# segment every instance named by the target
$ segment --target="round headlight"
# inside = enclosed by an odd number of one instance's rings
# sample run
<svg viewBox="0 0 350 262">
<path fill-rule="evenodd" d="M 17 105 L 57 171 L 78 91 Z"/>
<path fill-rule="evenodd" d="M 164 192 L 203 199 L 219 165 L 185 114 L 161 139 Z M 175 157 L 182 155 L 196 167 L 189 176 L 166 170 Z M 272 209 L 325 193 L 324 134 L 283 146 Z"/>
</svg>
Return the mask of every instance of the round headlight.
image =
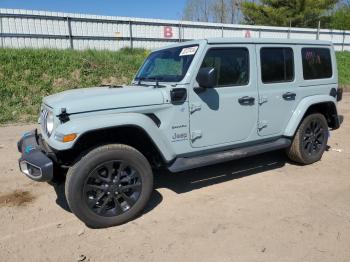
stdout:
<svg viewBox="0 0 350 262">
<path fill-rule="evenodd" d="M 46 128 L 48 135 L 49 136 L 50 136 L 53 130 L 54 126 L 54 116 L 52 112 L 48 112 L 48 114 L 46 120 Z"/>
</svg>

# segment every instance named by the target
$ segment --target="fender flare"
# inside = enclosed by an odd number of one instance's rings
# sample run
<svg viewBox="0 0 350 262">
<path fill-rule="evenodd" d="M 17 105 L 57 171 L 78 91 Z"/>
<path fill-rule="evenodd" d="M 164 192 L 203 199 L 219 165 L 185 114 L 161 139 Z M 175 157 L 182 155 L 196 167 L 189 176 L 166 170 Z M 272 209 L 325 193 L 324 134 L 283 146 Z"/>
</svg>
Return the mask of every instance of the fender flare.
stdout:
<svg viewBox="0 0 350 262">
<path fill-rule="evenodd" d="M 142 114 L 136 113 L 117 113 L 119 114 L 96 115 L 72 119 L 69 121 L 57 127 L 54 131 L 49 140 L 49 146 L 58 151 L 71 149 L 81 136 L 89 132 L 109 128 L 131 126 L 139 128 L 147 134 L 165 160 L 170 161 L 175 158 L 176 154 L 172 151 L 172 147 L 167 141 L 158 127 L 150 118 Z M 63 143 L 54 138 L 56 133 L 61 134 L 69 134 L 73 133 L 77 134 L 77 138 L 73 142 Z"/>
<path fill-rule="evenodd" d="M 336 109 L 336 100 L 334 97 L 327 95 L 314 95 L 316 96 L 311 96 L 303 98 L 299 103 L 295 109 L 285 129 L 285 131 L 283 135 L 287 137 L 293 137 L 299 125 L 305 114 L 310 107 L 310 106 L 321 103 L 333 103 Z"/>
</svg>

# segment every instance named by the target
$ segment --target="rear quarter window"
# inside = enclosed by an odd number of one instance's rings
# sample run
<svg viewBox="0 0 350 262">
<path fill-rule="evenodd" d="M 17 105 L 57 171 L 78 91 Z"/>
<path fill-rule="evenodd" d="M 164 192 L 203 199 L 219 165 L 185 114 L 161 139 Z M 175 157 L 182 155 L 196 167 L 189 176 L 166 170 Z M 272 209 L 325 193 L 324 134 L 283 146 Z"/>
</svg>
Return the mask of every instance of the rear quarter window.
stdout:
<svg viewBox="0 0 350 262">
<path fill-rule="evenodd" d="M 332 65 L 331 58 L 330 49 L 326 48 L 302 48 L 303 77 L 305 80 L 323 79 L 332 77 L 333 72 L 332 71 Z"/>
</svg>

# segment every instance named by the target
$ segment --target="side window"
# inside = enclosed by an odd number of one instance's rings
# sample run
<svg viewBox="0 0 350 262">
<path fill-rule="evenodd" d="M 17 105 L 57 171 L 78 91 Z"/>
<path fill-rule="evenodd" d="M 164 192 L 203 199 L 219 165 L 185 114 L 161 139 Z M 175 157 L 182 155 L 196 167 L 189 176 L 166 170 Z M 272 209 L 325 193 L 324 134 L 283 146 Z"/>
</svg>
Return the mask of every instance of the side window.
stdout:
<svg viewBox="0 0 350 262">
<path fill-rule="evenodd" d="M 200 68 L 212 67 L 216 69 L 217 75 L 217 87 L 229 86 L 246 85 L 249 83 L 249 53 L 248 49 L 244 48 L 227 48 L 223 49 L 210 49 L 207 53 Z"/>
<path fill-rule="evenodd" d="M 293 81 L 294 77 L 294 61 L 293 52 L 292 48 L 261 48 L 260 53 L 262 83 L 271 83 L 288 82 Z"/>
<path fill-rule="evenodd" d="M 326 48 L 302 48 L 302 54 L 303 72 L 303 76 L 305 80 L 320 79 L 328 78 L 332 77 L 332 65 L 331 60 L 330 49 Z"/>
</svg>

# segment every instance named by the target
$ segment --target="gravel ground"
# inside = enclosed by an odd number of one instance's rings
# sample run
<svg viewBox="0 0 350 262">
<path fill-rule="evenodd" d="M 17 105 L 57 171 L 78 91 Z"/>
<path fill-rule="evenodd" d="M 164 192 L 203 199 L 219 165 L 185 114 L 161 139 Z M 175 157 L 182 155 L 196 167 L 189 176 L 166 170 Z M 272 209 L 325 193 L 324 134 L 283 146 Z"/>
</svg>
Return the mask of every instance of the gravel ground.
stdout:
<svg viewBox="0 0 350 262">
<path fill-rule="evenodd" d="M 89 229 L 70 212 L 65 200 L 63 186 L 32 182 L 19 172 L 17 161 L 19 154 L 16 149 L 16 143 L 22 132 L 34 128 L 34 125 L 0 127 L 0 261 L 182 261 L 338 261 L 350 261 L 350 125 L 348 121 L 350 114 L 350 96 L 346 95 L 340 105 L 341 114 L 345 115 L 345 121 L 340 129 L 331 133 L 328 150 L 321 161 L 312 165 L 303 167 L 290 163 L 281 152 L 276 152 L 179 174 L 163 174 L 156 177 L 156 187 L 151 201 L 143 215 L 128 224 L 103 230 Z"/>
</svg>

